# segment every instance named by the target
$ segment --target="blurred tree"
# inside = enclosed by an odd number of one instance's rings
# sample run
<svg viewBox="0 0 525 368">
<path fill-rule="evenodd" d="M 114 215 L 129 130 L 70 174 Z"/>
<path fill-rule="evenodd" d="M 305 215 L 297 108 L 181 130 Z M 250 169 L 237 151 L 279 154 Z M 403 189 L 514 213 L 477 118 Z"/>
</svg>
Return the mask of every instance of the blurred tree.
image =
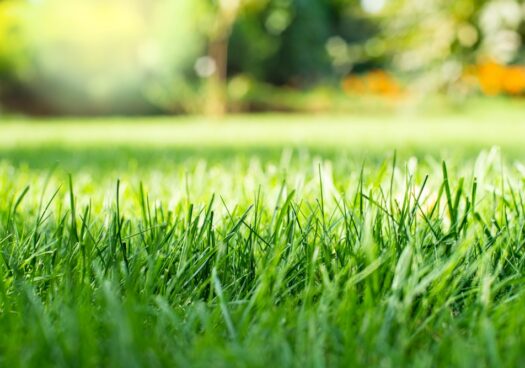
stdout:
<svg viewBox="0 0 525 368">
<path fill-rule="evenodd" d="M 226 86 L 228 66 L 228 52 L 230 43 L 230 39 L 233 27 L 239 16 L 245 12 L 264 7 L 269 0 L 209 0 L 212 11 L 210 15 L 210 22 L 206 30 L 208 35 L 208 52 L 207 59 L 203 60 L 203 64 L 209 64 L 209 68 L 210 73 L 201 73 L 208 74 L 206 112 L 213 115 L 222 115 L 226 112 L 227 104 Z"/>
<path fill-rule="evenodd" d="M 245 73 L 257 79 L 279 85 L 289 85 L 300 87 L 312 85 L 319 81 L 342 76 L 355 68 L 370 67 L 378 61 L 372 61 L 359 54 L 365 43 L 380 31 L 362 12 L 356 10 L 356 2 L 316 0 L 272 0 L 263 8 L 256 12 L 246 13 L 239 17 L 233 28 L 229 54 L 230 59 L 229 74 Z"/>
<path fill-rule="evenodd" d="M 292 0 L 290 4 L 291 21 L 286 29 L 275 20 L 284 9 L 272 9 L 265 23 L 266 28 L 273 33 L 281 31 L 281 47 L 269 63 L 268 68 L 271 73 L 267 80 L 276 84 L 289 84 L 300 87 L 319 81 L 320 77 L 328 75 L 330 71 L 330 63 L 325 47 L 327 41 L 333 32 L 331 24 L 331 10 L 328 2 L 320 0 Z"/>
<path fill-rule="evenodd" d="M 270 66 L 274 73 L 270 81 L 278 84 L 287 82 L 300 87 L 319 81 L 320 77 L 328 75 L 330 71 L 330 62 L 325 48 L 327 40 L 333 33 L 331 22 L 331 9 L 328 2 L 316 0 L 293 0 L 293 20 L 287 28 L 282 32 L 282 46 Z"/>
</svg>

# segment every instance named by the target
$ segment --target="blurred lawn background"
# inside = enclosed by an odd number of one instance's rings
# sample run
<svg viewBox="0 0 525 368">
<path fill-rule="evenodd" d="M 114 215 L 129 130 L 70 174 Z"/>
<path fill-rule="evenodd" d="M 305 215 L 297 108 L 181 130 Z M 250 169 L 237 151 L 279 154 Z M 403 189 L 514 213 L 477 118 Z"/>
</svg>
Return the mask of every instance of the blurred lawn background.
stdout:
<svg viewBox="0 0 525 368">
<path fill-rule="evenodd" d="M 215 116 L 230 112 L 274 111 L 367 113 L 380 111 L 390 113 L 417 108 L 421 110 L 440 109 L 443 105 L 461 108 L 467 100 L 484 96 L 521 99 L 525 93 L 524 50 L 522 40 L 525 30 L 525 4 L 517 0 L 139 0 L 0 0 L 0 107 L 3 114 L 70 115 L 135 115 L 195 113 Z"/>
<path fill-rule="evenodd" d="M 202 116 L 154 117 L 126 117 L 38 118 L 10 117 L 0 124 L 0 158 L 18 167 L 25 166 L 31 169 L 46 171 L 55 166 L 66 172 L 77 173 L 81 172 L 100 173 L 114 177 L 126 172 L 131 173 L 138 168 L 146 170 L 173 170 L 176 165 L 192 167 L 198 160 L 227 167 L 235 159 L 249 164 L 251 158 L 264 162 L 277 163 L 286 155 L 317 157 L 338 161 L 348 158 L 356 162 L 378 163 L 396 152 L 402 161 L 412 157 L 439 162 L 445 159 L 460 163 L 474 158 L 482 151 L 488 151 L 498 146 L 505 158 L 512 161 L 524 159 L 523 140 L 525 129 L 523 122 L 523 102 L 497 99 L 491 101 L 483 100 L 472 100 L 460 110 L 449 109 L 444 112 L 408 112 L 388 116 L 384 114 L 292 114 L 276 113 L 234 115 L 222 118 Z"/>
</svg>

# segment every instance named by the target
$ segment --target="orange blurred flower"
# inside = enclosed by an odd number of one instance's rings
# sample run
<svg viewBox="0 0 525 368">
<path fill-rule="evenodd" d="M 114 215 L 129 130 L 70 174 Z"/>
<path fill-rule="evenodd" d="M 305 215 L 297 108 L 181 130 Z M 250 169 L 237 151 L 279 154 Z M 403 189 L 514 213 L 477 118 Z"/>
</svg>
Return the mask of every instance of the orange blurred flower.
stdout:
<svg viewBox="0 0 525 368">
<path fill-rule="evenodd" d="M 487 95 L 492 96 L 500 94 L 503 90 L 503 79 L 505 72 L 505 67 L 495 62 L 489 61 L 478 66 L 478 73 L 477 71 L 478 78 L 482 92 Z"/>
<path fill-rule="evenodd" d="M 343 80 L 343 90 L 348 94 L 366 94 L 377 95 L 385 97 L 399 97 L 402 93 L 402 88 L 394 78 L 386 72 L 382 70 L 374 70 L 362 76 L 350 75 Z"/>
<path fill-rule="evenodd" d="M 507 68 L 503 78 L 503 87 L 505 91 L 509 94 L 514 95 L 519 95 L 525 92 L 525 68 L 518 66 L 513 66 Z"/>
<path fill-rule="evenodd" d="M 477 66 L 475 70 L 475 74 L 482 92 L 487 95 L 493 96 L 505 93 L 511 95 L 521 95 L 525 93 L 525 67 L 521 66 L 506 66 L 492 61 L 488 61 Z"/>
</svg>

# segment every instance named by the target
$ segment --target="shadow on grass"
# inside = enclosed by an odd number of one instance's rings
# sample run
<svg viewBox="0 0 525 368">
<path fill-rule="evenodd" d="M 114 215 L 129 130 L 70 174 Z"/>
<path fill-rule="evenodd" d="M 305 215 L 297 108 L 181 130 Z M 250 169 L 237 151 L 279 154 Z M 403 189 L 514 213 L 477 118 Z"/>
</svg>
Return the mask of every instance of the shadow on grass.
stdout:
<svg viewBox="0 0 525 368">
<path fill-rule="evenodd" d="M 143 170 L 168 168 L 174 165 L 187 165 L 204 159 L 210 164 L 218 164 L 227 165 L 232 162 L 237 161 L 248 163 L 253 158 L 265 163 L 279 162 L 283 157 L 294 157 L 294 159 L 309 160 L 315 157 L 331 160 L 349 160 L 355 162 L 365 162 L 372 163 L 382 161 L 389 158 L 396 152 L 401 163 L 412 155 L 419 158 L 432 158 L 440 161 L 444 159 L 459 157 L 463 160 L 475 158 L 482 150 L 487 150 L 492 148 L 476 145 L 457 147 L 431 147 L 415 146 L 398 149 L 387 147 L 383 149 L 376 148 L 350 147 L 346 148 L 336 147 L 296 147 L 270 146 L 248 147 L 156 147 L 150 146 L 134 147 L 129 145 L 109 146 L 91 146 L 77 147 L 55 146 L 24 147 L 5 149 L 0 149 L 0 162 L 6 162 L 15 166 L 25 166 L 37 170 L 47 170 L 53 167 L 57 166 L 66 171 L 75 172 L 83 170 L 97 171 L 139 168 Z M 525 157 L 525 152 L 517 147 L 505 147 L 501 150 L 505 159 L 516 159 Z"/>
</svg>

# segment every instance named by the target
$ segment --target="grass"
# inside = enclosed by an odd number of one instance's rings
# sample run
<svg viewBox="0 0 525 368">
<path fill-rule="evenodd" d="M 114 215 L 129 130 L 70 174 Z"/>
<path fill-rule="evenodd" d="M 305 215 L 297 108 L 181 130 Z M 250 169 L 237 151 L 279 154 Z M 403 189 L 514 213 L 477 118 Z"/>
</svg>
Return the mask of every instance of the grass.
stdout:
<svg viewBox="0 0 525 368">
<path fill-rule="evenodd" d="M 429 120 L 416 127 L 397 117 L 390 126 L 371 121 L 345 124 L 343 118 L 313 118 L 301 126 L 297 117 L 290 126 L 264 125 L 267 118 L 241 126 L 240 120 L 223 122 L 220 129 L 207 122 L 175 127 L 163 121 L 109 122 L 101 137 L 102 120 L 89 126 L 76 122 L 6 123 L 0 130 L 0 366 L 204 366 L 422 366 L 520 366 L 524 364 L 525 319 L 524 315 L 525 169 L 520 163 L 520 126 L 511 120 L 497 127 L 482 119 L 475 137 L 469 118 L 453 117 L 441 127 Z M 501 143 L 504 155 L 496 149 L 483 149 L 489 143 Z M 377 124 L 370 134 L 365 123 Z M 305 129 L 300 140 L 292 133 Z"/>
<path fill-rule="evenodd" d="M 276 148 L 288 145 L 324 148 L 328 146 L 378 149 L 393 148 L 448 148 L 454 144 L 475 148 L 482 146 L 504 145 L 513 148 L 519 147 L 521 143 L 520 137 L 525 131 L 522 121 L 522 108 L 512 108 L 511 104 L 502 115 L 491 110 L 448 114 L 445 120 L 439 115 L 421 116 L 408 111 L 403 114 L 389 116 L 309 115 L 281 115 L 237 116 L 221 120 L 214 120 L 206 118 L 126 118 L 38 120 L 11 119 L 0 124 L 0 143 L 3 148 L 52 146 L 89 147 L 114 144 L 138 147 L 219 148 L 244 148 L 263 147 Z"/>
</svg>

